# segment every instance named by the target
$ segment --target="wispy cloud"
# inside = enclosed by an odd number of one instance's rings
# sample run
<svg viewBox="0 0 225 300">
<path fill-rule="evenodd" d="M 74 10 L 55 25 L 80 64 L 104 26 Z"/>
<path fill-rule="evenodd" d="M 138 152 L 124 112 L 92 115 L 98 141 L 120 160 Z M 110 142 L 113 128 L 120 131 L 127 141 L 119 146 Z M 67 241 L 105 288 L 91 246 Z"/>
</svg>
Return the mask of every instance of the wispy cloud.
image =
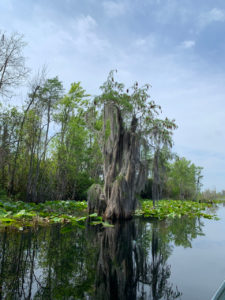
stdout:
<svg viewBox="0 0 225 300">
<path fill-rule="evenodd" d="M 97 25 L 97 23 L 94 18 L 89 15 L 85 16 L 82 16 L 77 19 L 76 24 L 78 29 L 81 33 L 85 33 L 90 31 L 94 31 L 93 30 Z"/>
<path fill-rule="evenodd" d="M 201 29 L 205 27 L 214 22 L 224 22 L 225 20 L 225 11 L 221 9 L 217 8 L 214 8 L 209 11 L 201 14 L 199 18 L 199 25 Z"/>
<path fill-rule="evenodd" d="M 89 15 L 85 16 L 82 16 L 78 18 L 71 24 L 72 32 L 71 34 L 73 43 L 77 46 L 77 51 L 88 53 L 86 52 L 91 52 L 94 54 L 98 54 L 99 51 L 104 51 L 109 46 L 109 42 L 104 38 L 100 38 L 97 32 L 97 23 L 95 19 Z"/>
<path fill-rule="evenodd" d="M 185 49 L 189 49 L 194 47 L 195 45 L 195 41 L 193 40 L 186 40 L 182 42 L 181 47 Z"/>
<path fill-rule="evenodd" d="M 103 3 L 103 7 L 105 12 L 107 16 L 112 17 L 116 17 L 124 14 L 126 10 L 126 6 L 125 3 L 121 2 L 109 1 L 104 1 Z"/>
</svg>

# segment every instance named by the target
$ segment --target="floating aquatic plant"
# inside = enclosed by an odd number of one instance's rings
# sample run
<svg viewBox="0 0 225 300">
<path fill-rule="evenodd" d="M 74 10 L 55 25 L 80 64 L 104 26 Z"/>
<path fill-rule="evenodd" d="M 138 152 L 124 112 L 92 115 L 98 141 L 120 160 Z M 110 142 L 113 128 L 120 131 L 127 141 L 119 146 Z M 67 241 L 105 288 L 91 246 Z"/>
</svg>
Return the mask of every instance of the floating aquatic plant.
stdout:
<svg viewBox="0 0 225 300">
<path fill-rule="evenodd" d="M 25 227 L 37 225 L 44 225 L 57 223 L 66 224 L 71 224 L 72 226 L 83 227 L 87 219 L 90 225 L 100 225 L 104 227 L 113 227 L 113 225 L 103 220 L 101 216 L 99 216 L 95 213 L 89 215 L 87 212 L 87 202 L 83 201 L 82 202 L 70 201 L 48 201 L 44 203 L 37 204 L 33 203 L 26 203 L 21 201 L 1 200 L 0 203 L 0 227 L 4 227 L 9 226 L 17 228 L 22 231 Z M 193 217 L 202 217 L 210 219 L 217 219 L 214 213 L 208 213 L 207 209 L 212 208 L 213 205 L 209 203 L 200 203 L 191 201 L 165 200 L 158 201 L 157 205 L 154 209 L 152 202 L 153 201 L 145 200 L 141 202 L 141 208 L 135 211 L 135 216 L 142 216 L 160 219 L 171 218 L 186 216 Z"/>
<path fill-rule="evenodd" d="M 209 219 L 217 219 L 216 215 L 214 214 L 206 213 L 206 210 L 213 206 L 211 205 L 213 204 L 205 203 L 201 203 L 192 201 L 170 200 L 162 200 L 158 201 L 157 205 L 154 209 L 152 202 L 153 201 L 145 200 L 141 202 L 141 208 L 136 210 L 135 212 L 135 216 L 140 216 L 156 218 L 160 219 L 180 217 L 183 216 L 196 217 L 194 216 L 203 217 Z"/>
<path fill-rule="evenodd" d="M 67 224 L 69 223 L 78 227 L 82 227 L 87 219 L 89 219 L 91 225 L 98 225 L 100 224 L 105 227 L 112 227 L 109 223 L 103 221 L 102 217 L 98 217 L 96 213 L 89 215 L 87 212 L 87 203 L 84 201 L 80 202 L 72 201 L 48 201 L 44 203 L 37 204 L 33 203 L 27 203 L 20 201 L 14 202 L 10 200 L 2 200 L 0 203 L 0 227 L 12 226 L 20 229 L 22 231 L 23 227 L 32 226 L 36 224 L 42 225 L 57 223 Z"/>
</svg>

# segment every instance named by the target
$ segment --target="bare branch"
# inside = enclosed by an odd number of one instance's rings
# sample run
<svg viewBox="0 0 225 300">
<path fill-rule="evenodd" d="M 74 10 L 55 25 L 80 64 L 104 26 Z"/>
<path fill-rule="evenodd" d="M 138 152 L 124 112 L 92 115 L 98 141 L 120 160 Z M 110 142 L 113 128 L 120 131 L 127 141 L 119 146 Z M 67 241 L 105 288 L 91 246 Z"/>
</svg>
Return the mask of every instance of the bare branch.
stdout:
<svg viewBox="0 0 225 300">
<path fill-rule="evenodd" d="M 22 52 L 26 44 L 23 39 L 23 35 L 16 33 L 14 33 L 10 36 L 0 32 L 0 96 L 8 97 L 12 94 L 12 89 L 18 87 L 26 78 L 30 70 L 25 66 L 25 58 Z"/>
</svg>

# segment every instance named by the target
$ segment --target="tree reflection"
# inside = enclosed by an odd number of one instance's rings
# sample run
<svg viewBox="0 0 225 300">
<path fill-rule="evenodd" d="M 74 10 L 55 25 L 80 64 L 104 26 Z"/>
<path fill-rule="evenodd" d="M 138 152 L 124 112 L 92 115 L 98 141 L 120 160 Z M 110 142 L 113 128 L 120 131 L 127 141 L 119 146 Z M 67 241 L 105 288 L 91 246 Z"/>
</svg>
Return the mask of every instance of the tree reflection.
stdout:
<svg viewBox="0 0 225 300">
<path fill-rule="evenodd" d="M 6 228 L 0 235 L 0 299 L 113 299 L 178 299 L 181 294 L 170 280 L 171 268 L 167 261 L 173 250 L 174 245 L 181 245 L 189 248 L 193 239 L 202 234 L 202 222 L 196 218 L 183 218 L 182 221 L 177 219 L 158 222 L 151 222 L 139 219 L 114 224 L 114 228 L 89 227 L 83 228 L 78 228 L 55 226 L 31 229 L 19 233 Z"/>
<path fill-rule="evenodd" d="M 159 228 L 157 223 L 153 223 L 149 228 L 145 227 L 146 230 L 143 234 L 143 225 L 138 222 L 130 221 L 122 225 L 118 223 L 112 228 L 105 230 L 100 239 L 101 244 L 96 277 L 96 290 L 95 299 L 152 299 L 156 300 L 161 299 L 177 299 L 181 294 L 177 289 L 173 289 L 172 285 L 168 280 L 171 274 L 170 267 L 166 262 L 170 248 L 169 243 L 165 249 L 161 245 L 162 241 L 159 237 Z"/>
</svg>

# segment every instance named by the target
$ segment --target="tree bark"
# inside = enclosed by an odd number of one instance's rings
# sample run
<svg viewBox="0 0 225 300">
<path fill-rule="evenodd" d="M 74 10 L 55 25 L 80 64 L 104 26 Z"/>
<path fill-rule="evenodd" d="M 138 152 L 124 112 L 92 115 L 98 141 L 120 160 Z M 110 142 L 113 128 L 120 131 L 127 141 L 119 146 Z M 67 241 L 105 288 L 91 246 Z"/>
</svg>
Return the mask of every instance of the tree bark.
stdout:
<svg viewBox="0 0 225 300">
<path fill-rule="evenodd" d="M 104 192 L 106 204 L 106 209 L 104 215 L 105 219 L 127 219 L 131 217 L 136 207 L 137 202 L 136 195 L 144 186 L 147 175 L 147 169 L 145 164 L 141 163 L 140 158 L 140 138 L 136 132 L 137 128 L 138 120 L 134 114 L 131 121 L 130 129 L 126 129 L 123 122 L 120 110 L 115 104 L 106 104 L 104 107 L 104 147 L 103 151 L 104 163 L 104 177 L 105 181 L 104 188 Z"/>
</svg>

